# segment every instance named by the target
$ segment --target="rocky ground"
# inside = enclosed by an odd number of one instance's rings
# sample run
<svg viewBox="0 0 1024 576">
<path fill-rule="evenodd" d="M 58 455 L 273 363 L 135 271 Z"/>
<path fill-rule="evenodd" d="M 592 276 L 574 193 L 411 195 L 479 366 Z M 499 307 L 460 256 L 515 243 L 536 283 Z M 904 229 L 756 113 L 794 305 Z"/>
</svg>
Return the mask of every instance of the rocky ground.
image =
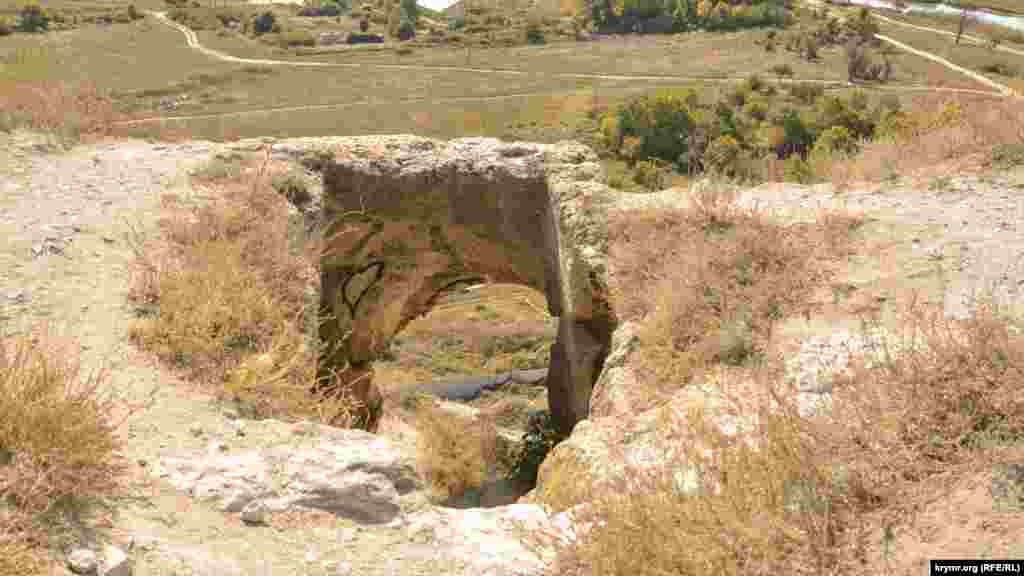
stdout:
<svg viewBox="0 0 1024 576">
<path fill-rule="evenodd" d="M 126 336 L 132 313 L 125 300 L 131 251 L 125 237 L 134 229 L 151 232 L 160 214 L 160 194 L 169 191 L 198 200 L 184 174 L 226 145 L 198 142 L 169 144 L 123 141 L 82 146 L 66 153 L 52 152 L 31 134 L 0 135 L 0 324 L 7 333 L 25 331 L 35 321 L 47 320 L 56 331 L 79 345 L 86 372 L 104 365 L 109 369 L 109 385 L 129 402 L 146 406 L 127 418 L 124 455 L 132 466 L 131 495 L 122 501 L 113 522 L 112 543 L 133 561 L 135 575 L 328 574 L 332 575 L 437 574 L 538 574 L 541 563 L 518 544 L 521 529 L 565 524 L 565 516 L 549 517 L 539 505 L 523 504 L 490 509 L 456 510 L 431 506 L 413 469 L 410 434 L 397 423 L 384 422 L 381 436 L 311 426 L 242 420 L 129 344 Z M 835 194 L 827 187 L 769 185 L 747 192 L 743 198 L 780 211 L 780 217 L 801 217 L 825 204 L 844 205 L 868 216 L 857 250 L 841 276 L 845 298 L 823 289 L 820 316 L 792 321 L 787 330 L 806 355 L 816 355 L 836 333 L 835 319 L 847 319 L 852 331 L 856 309 L 892 310 L 917 288 L 931 301 L 944 302 L 949 315 L 962 315 L 971 289 L 993 282 L 1008 301 L 1015 301 L 1024 276 L 1018 257 L 1024 247 L 1024 229 L 1018 229 L 1024 209 L 1024 169 L 985 177 L 951 175 L 940 180 L 901 182 Z M 941 282 L 936 263 L 945 268 L 948 287 Z M 85 540 L 82 545 L 100 551 L 102 543 Z M 257 142 L 230 145 L 254 150 Z"/>
<path fill-rule="evenodd" d="M 113 520 L 112 544 L 132 558 L 135 575 L 327 574 L 535 574 L 538 564 L 519 546 L 513 519 L 540 526 L 550 521 L 539 506 L 525 504 L 489 510 L 459 510 L 431 507 L 412 467 L 413 447 L 396 423 L 384 423 L 385 436 L 327 430 L 312 426 L 242 420 L 129 344 L 127 334 L 132 312 L 126 302 L 128 267 L 132 254 L 125 236 L 133 230 L 152 231 L 159 213 L 160 195 L 166 191 L 197 200 L 183 175 L 224 147 L 210 143 L 158 144 L 129 141 L 81 147 L 67 153 L 50 152 L 41 140 L 25 134 L 3 136 L 0 187 L 0 318 L 6 334 L 26 331 L 35 321 L 48 320 L 52 331 L 79 344 L 84 372 L 107 366 L 110 386 L 129 403 L 146 406 L 128 419 L 125 428 L 125 456 L 132 467 L 130 496 L 123 500 Z M 85 538 L 82 544 L 101 553 L 103 543 Z"/>
</svg>

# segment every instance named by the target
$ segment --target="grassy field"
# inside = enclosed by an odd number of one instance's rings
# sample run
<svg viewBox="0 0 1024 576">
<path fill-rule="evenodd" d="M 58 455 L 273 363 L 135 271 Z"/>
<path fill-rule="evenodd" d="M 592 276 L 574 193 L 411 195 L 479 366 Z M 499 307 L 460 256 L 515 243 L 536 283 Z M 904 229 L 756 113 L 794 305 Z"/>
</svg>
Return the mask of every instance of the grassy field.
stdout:
<svg viewBox="0 0 1024 576">
<path fill-rule="evenodd" d="M 962 42 L 956 45 L 953 38 L 939 35 L 930 32 L 887 24 L 883 22 L 881 31 L 916 48 L 931 52 L 956 64 L 975 71 L 981 72 L 998 81 L 1004 81 L 1010 78 L 1019 77 L 1024 67 L 1024 57 L 992 50 L 984 46 Z"/>
<path fill-rule="evenodd" d="M 980 9 L 1015 14 L 1024 14 L 1024 8 L 1018 0 L 977 0 L 963 1 L 955 0 L 951 1 L 945 0 L 915 0 L 921 3 L 929 3 L 934 4 L 942 2 L 957 5 L 968 5 Z"/>
<path fill-rule="evenodd" d="M 1024 46 L 1024 32 L 1000 26 L 996 26 L 980 22 L 972 22 L 966 26 L 965 34 L 984 39 L 996 38 L 1010 47 L 1017 47 Z M 903 14 L 897 15 L 886 12 L 886 16 L 892 19 L 920 26 L 929 27 L 956 33 L 958 29 L 959 19 L 951 16 L 912 14 Z"/>
</svg>

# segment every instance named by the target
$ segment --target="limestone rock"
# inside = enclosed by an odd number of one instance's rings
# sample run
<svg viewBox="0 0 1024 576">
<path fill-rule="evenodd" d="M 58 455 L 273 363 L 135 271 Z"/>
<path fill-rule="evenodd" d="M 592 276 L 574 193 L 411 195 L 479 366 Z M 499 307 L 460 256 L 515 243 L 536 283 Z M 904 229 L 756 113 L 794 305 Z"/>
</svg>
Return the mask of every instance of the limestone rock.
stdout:
<svg viewBox="0 0 1024 576">
<path fill-rule="evenodd" d="M 268 512 L 266 504 L 259 500 L 254 500 L 245 506 L 241 514 L 241 519 L 247 524 L 256 525 L 265 523 L 267 512 Z"/>
<path fill-rule="evenodd" d="M 98 567 L 98 560 L 97 556 L 92 550 L 80 548 L 72 551 L 68 557 L 68 564 L 70 569 L 76 574 L 87 575 L 96 574 Z"/>
<path fill-rule="evenodd" d="M 361 522 L 372 523 L 387 522 L 400 513 L 402 497 L 420 488 L 420 482 L 415 472 L 413 456 L 390 441 L 362 431 L 320 427 L 315 435 L 290 435 L 283 432 L 287 425 L 282 426 L 282 436 L 290 437 L 287 442 L 264 450 L 226 454 L 205 452 L 182 458 L 165 458 L 160 461 L 160 474 L 176 487 L 198 499 L 214 501 L 221 509 L 233 511 L 244 508 L 259 499 L 272 511 L 307 508 L 323 510 Z"/>
<path fill-rule="evenodd" d="M 617 194 L 601 183 L 603 175 L 596 153 L 574 141 L 549 145 L 505 142 L 487 138 L 465 138 L 447 142 L 412 136 L 367 136 L 334 140 L 334 157 L 324 168 L 323 218 L 329 254 L 321 263 L 321 311 L 335 319 L 322 325 L 319 337 L 335 351 L 320 360 L 322 376 L 332 369 L 342 375 L 338 387 L 347 387 L 366 404 L 361 424 L 372 431 L 379 418 L 380 405 L 369 365 L 386 349 L 391 338 L 414 318 L 428 311 L 435 297 L 453 283 L 474 279 L 527 285 L 545 293 L 551 313 L 561 318 L 547 382 L 552 413 L 564 434 L 588 414 L 591 390 L 598 376 L 616 322 L 608 299 L 606 272 L 607 237 L 606 211 Z"/>
<path fill-rule="evenodd" d="M 132 572 L 132 564 L 130 559 L 125 552 L 114 546 L 108 545 L 104 547 L 103 562 L 99 572 L 100 576 L 131 576 Z"/>
<path fill-rule="evenodd" d="M 439 573 L 466 575 L 487 574 L 493 576 L 540 576 L 544 574 L 545 562 L 550 560 L 549 549 L 541 547 L 541 557 L 525 547 L 522 540 L 524 534 L 561 534 L 564 522 L 554 521 L 540 505 L 516 504 L 494 508 L 457 510 L 442 508 L 432 508 L 410 517 L 404 528 L 409 540 L 408 544 L 398 547 L 395 551 L 397 573 L 400 558 L 427 561 L 445 570 Z"/>
</svg>

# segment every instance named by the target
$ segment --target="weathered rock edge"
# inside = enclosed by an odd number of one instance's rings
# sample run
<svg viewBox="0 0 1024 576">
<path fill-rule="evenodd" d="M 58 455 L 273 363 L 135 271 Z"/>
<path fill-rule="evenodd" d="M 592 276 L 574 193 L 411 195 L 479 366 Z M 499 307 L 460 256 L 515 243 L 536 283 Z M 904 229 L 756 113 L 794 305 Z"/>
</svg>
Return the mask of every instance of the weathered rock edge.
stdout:
<svg viewBox="0 0 1024 576">
<path fill-rule="evenodd" d="M 550 313 L 560 318 L 547 381 L 551 411 L 562 433 L 569 434 L 576 423 L 588 417 L 592 388 L 602 368 L 617 321 L 609 301 L 607 271 L 608 234 L 603 216 L 617 194 L 602 183 L 603 174 L 596 153 L 575 141 L 554 144 L 508 143 L 484 137 L 444 141 L 404 135 L 337 138 L 324 168 L 323 222 L 326 251 L 321 260 L 320 340 L 329 346 L 319 362 L 320 377 L 334 375 L 333 386 L 348 388 L 365 406 L 360 415 L 359 427 L 375 430 L 383 401 L 373 381 L 371 363 L 408 322 L 428 312 L 438 297 L 455 284 L 470 281 L 513 283 L 533 287 L 546 295 Z"/>
</svg>

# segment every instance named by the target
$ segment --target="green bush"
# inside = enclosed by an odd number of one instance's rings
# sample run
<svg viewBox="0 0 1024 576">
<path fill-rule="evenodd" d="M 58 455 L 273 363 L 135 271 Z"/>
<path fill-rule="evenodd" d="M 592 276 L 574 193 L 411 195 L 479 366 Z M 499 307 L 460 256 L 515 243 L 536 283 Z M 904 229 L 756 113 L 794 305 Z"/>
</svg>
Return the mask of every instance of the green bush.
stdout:
<svg viewBox="0 0 1024 576">
<path fill-rule="evenodd" d="M 744 113 L 753 120 L 762 121 L 767 119 L 769 107 L 767 101 L 763 98 L 752 98 L 744 107 Z"/>
<path fill-rule="evenodd" d="M 18 27 L 19 31 L 28 33 L 43 32 L 47 31 L 49 27 L 50 17 L 38 4 L 26 4 L 20 12 L 20 21 Z"/>
<path fill-rule="evenodd" d="M 535 22 L 532 22 L 527 26 L 525 35 L 527 43 L 535 45 L 544 44 L 545 42 L 545 38 L 539 24 Z"/>
<path fill-rule="evenodd" d="M 413 22 L 408 19 L 403 19 L 399 25 L 398 30 L 398 36 L 399 40 L 406 41 L 415 37 L 415 28 Z"/>
<path fill-rule="evenodd" d="M 669 163 L 656 159 L 637 162 L 634 167 L 633 172 L 633 181 L 637 184 L 649 190 L 655 191 L 663 189 L 667 184 L 670 171 Z"/>
<path fill-rule="evenodd" d="M 815 139 L 813 131 L 807 125 L 801 117 L 796 111 L 790 110 L 785 113 L 783 118 L 784 140 L 782 148 L 777 155 L 781 158 L 788 158 L 795 154 L 803 158 L 806 156 Z"/>
<path fill-rule="evenodd" d="M 786 180 L 805 184 L 813 182 L 813 171 L 809 163 L 798 155 L 793 155 L 786 160 L 784 164 L 784 176 Z"/>
<path fill-rule="evenodd" d="M 14 31 L 16 26 L 11 20 L 5 17 L 0 16 L 0 37 L 6 36 L 12 34 Z"/>
<path fill-rule="evenodd" d="M 843 126 L 832 126 L 819 135 L 812 150 L 812 154 L 817 153 L 833 153 L 852 154 L 856 152 L 859 147 L 858 141 L 850 131 L 849 129 Z"/>
<path fill-rule="evenodd" d="M 539 468 L 548 454 L 561 439 L 550 412 L 545 410 L 530 415 L 521 448 L 512 467 L 510 476 L 514 480 L 528 486 L 535 486 Z"/>
<path fill-rule="evenodd" d="M 419 21 L 419 8 L 415 0 L 400 0 L 400 4 L 403 12 L 403 20 L 409 20 L 414 30 Z"/>
<path fill-rule="evenodd" d="M 274 190 L 285 197 L 294 206 L 301 208 L 307 205 L 312 199 L 312 195 L 309 190 L 306 182 L 300 173 L 292 171 L 284 174 L 276 175 L 271 181 L 271 185 Z"/>
<path fill-rule="evenodd" d="M 671 93 L 662 93 L 653 95 L 646 95 L 630 100 L 618 110 L 618 130 L 621 138 L 634 137 L 640 141 L 636 160 L 656 158 L 669 162 L 679 163 L 680 158 L 685 157 L 688 147 L 688 137 L 694 125 L 691 115 L 688 95 L 682 95 Z M 686 169 L 687 165 L 680 168 Z"/>
</svg>

